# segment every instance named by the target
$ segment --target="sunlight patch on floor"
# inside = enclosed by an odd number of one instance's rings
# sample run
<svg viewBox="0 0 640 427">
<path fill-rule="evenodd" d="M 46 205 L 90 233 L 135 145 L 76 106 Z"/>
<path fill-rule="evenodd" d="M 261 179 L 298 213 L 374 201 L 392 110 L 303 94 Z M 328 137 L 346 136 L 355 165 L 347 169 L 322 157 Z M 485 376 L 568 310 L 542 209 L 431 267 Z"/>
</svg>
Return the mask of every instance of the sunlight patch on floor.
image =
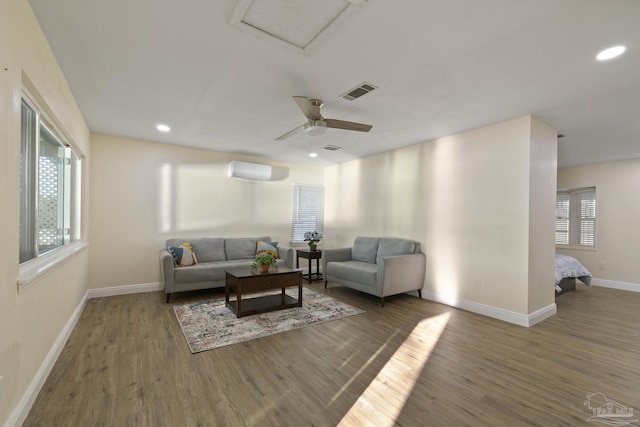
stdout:
<svg viewBox="0 0 640 427">
<path fill-rule="evenodd" d="M 396 331 L 367 361 L 366 363 L 361 366 L 358 370 L 341 388 L 333 397 L 330 403 L 334 403 L 350 385 L 371 363 L 372 361 L 376 359 L 379 354 L 383 351 L 392 339 L 396 336 L 398 332 Z"/>
<path fill-rule="evenodd" d="M 375 420 L 377 426 L 393 426 L 410 396 L 417 380 L 420 376 L 423 368 L 429 358 L 449 320 L 452 313 L 449 312 L 420 321 L 406 339 L 342 419 L 338 426 L 367 426 L 370 421 Z"/>
</svg>

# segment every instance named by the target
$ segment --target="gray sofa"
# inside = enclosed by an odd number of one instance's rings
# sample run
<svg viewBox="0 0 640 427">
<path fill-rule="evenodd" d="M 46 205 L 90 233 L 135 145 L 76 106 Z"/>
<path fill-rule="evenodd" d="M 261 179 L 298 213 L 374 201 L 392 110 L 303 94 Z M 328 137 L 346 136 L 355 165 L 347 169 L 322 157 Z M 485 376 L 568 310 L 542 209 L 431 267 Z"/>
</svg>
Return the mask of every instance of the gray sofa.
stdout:
<svg viewBox="0 0 640 427">
<path fill-rule="evenodd" d="M 328 282 L 340 284 L 381 298 L 381 307 L 384 307 L 384 297 L 411 291 L 417 291 L 420 298 L 426 272 L 426 255 L 421 252 L 420 243 L 412 240 L 388 237 L 364 237 L 358 236 L 355 240 L 352 247 L 337 249 L 325 249 L 322 254 L 323 272 L 326 288 Z"/>
<path fill-rule="evenodd" d="M 249 266 L 255 259 L 258 241 L 272 243 L 270 236 L 263 236 L 256 238 L 222 238 L 218 237 L 170 239 L 166 240 L 166 247 L 160 251 L 160 262 L 162 278 L 166 295 L 166 302 L 168 303 L 172 293 L 192 290 L 225 287 L 225 270 L 230 267 Z M 198 262 L 194 265 L 184 266 L 177 266 L 172 255 L 169 251 L 168 247 L 178 247 L 186 242 L 190 243 Z M 278 266 L 293 267 L 293 249 L 278 246 L 279 253 Z"/>
</svg>

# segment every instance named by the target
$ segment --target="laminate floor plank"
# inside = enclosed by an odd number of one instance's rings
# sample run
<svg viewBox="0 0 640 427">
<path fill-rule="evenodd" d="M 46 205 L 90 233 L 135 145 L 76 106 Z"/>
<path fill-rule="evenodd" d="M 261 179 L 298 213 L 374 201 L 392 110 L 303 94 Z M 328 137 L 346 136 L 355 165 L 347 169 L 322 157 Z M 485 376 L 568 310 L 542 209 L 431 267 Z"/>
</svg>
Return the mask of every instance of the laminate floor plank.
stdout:
<svg viewBox="0 0 640 427">
<path fill-rule="evenodd" d="M 367 313 L 191 355 L 173 311 L 173 305 L 225 296 L 223 289 L 175 294 L 167 305 L 161 292 L 90 299 L 23 425 L 24 426 L 181 426 L 464 426 L 587 426 L 591 411 L 583 403 L 591 393 L 600 392 L 621 405 L 640 408 L 640 294 L 604 288 L 578 286 L 576 291 L 557 297 L 558 314 L 528 329 L 407 295 L 386 298 L 383 309 L 376 298 L 333 284 L 325 290 L 321 282 L 306 286 L 363 309 Z"/>
</svg>

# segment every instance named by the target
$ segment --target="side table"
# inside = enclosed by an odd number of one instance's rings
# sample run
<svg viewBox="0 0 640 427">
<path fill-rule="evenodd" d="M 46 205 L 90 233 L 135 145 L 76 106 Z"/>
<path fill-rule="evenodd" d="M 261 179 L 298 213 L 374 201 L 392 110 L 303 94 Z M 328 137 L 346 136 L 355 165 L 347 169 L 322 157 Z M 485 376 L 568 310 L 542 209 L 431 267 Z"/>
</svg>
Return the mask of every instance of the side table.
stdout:
<svg viewBox="0 0 640 427">
<path fill-rule="evenodd" d="M 314 281 L 323 279 L 323 275 L 319 273 L 319 267 L 320 261 L 322 254 L 321 250 L 312 251 L 307 249 L 296 249 L 296 268 L 300 268 L 299 264 L 300 258 L 308 259 L 308 275 L 303 275 L 303 279 L 306 276 L 308 283 L 312 283 Z M 316 272 L 312 274 L 312 260 L 316 259 Z"/>
</svg>

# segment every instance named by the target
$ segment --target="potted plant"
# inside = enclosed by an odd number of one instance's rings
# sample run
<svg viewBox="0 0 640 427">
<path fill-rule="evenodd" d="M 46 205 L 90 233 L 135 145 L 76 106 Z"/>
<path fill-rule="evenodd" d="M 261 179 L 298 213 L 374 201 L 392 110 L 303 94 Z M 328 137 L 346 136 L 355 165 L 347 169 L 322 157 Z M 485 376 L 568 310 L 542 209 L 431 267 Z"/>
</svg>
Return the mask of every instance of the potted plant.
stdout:
<svg viewBox="0 0 640 427">
<path fill-rule="evenodd" d="M 257 255 L 254 261 L 251 265 L 252 270 L 260 267 L 262 272 L 265 273 L 269 271 L 269 267 L 272 266 L 277 267 L 277 259 L 272 253 L 268 252 L 264 252 L 258 255 Z"/>
<path fill-rule="evenodd" d="M 321 233 L 317 231 L 312 231 L 314 232 L 305 232 L 304 237 L 304 241 L 308 242 L 309 247 L 311 251 L 316 251 L 317 249 L 317 244 L 322 238 L 323 237 Z"/>
</svg>

